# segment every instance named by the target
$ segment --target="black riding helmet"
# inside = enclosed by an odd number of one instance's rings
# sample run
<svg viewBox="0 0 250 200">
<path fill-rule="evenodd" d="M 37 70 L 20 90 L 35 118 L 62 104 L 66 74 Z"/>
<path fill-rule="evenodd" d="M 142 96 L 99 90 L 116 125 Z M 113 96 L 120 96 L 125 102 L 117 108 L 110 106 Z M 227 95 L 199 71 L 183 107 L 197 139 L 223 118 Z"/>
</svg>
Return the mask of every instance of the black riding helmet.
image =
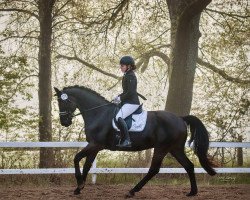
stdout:
<svg viewBox="0 0 250 200">
<path fill-rule="evenodd" d="M 133 58 L 130 56 L 123 56 L 120 60 L 120 65 L 128 65 L 135 66 L 135 62 Z"/>
</svg>

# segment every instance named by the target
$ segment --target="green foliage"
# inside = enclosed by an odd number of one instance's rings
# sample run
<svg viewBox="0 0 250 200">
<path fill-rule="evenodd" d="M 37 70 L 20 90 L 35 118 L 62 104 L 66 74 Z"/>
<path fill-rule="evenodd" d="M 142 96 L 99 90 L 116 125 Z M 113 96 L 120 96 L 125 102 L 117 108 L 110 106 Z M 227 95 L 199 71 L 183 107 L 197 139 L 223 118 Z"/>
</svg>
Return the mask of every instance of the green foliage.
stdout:
<svg viewBox="0 0 250 200">
<path fill-rule="evenodd" d="M 206 11 L 203 13 L 201 27 L 202 35 L 200 47 L 201 52 L 200 53 L 202 58 L 208 61 L 229 76 L 241 80 L 249 80 L 249 46 L 247 38 L 249 33 L 249 12 L 246 1 L 239 1 L 239 5 L 233 4 L 223 0 L 217 2 L 211 3 Z M 215 140 L 224 141 L 238 141 L 239 135 L 246 139 L 248 123 L 249 107 L 249 84 L 238 83 L 229 81 L 221 77 L 219 74 L 208 69 L 201 65 L 197 71 L 196 82 L 194 90 L 194 99 L 199 100 L 193 102 L 193 112 L 201 117 L 206 123 Z"/>
<path fill-rule="evenodd" d="M 12 55 L 8 56 L 1 50 L 0 59 L 0 72 L 1 76 L 0 77 L 0 129 L 7 132 L 11 130 L 16 130 L 20 128 L 24 128 L 28 124 L 32 124 L 33 118 L 28 118 L 27 120 L 27 115 L 32 114 L 28 110 L 28 106 L 17 105 L 19 104 L 16 102 L 30 101 L 33 95 L 27 90 L 35 85 L 28 81 L 28 80 L 34 72 L 34 70 L 31 70 L 28 65 L 26 56 L 20 56 Z"/>
</svg>

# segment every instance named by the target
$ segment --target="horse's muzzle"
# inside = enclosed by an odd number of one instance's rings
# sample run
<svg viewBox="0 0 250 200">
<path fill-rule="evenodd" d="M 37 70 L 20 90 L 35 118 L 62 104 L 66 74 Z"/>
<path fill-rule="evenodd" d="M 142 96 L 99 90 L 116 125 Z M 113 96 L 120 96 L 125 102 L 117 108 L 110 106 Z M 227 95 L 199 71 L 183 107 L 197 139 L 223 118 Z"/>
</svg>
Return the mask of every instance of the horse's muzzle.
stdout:
<svg viewBox="0 0 250 200">
<path fill-rule="evenodd" d="M 61 125 L 65 127 L 69 127 L 72 123 L 71 119 L 70 121 L 66 120 L 68 121 L 61 121 Z"/>
<path fill-rule="evenodd" d="M 67 123 L 62 123 L 62 126 L 67 127 L 68 127 L 72 124 L 70 123 L 69 123 L 65 124 Z"/>
</svg>

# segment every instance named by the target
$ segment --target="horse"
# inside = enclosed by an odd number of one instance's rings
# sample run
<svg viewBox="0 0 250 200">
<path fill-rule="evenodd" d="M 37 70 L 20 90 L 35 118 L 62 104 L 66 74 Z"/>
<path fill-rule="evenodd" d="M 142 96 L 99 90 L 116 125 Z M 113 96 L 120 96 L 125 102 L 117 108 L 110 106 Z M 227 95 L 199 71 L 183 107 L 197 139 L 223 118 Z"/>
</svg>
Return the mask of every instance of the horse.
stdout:
<svg viewBox="0 0 250 200">
<path fill-rule="evenodd" d="M 190 136 L 189 145 L 193 143 L 194 151 L 198 158 L 201 165 L 210 176 L 217 174 L 213 168 L 213 162 L 208 158 L 209 134 L 201 120 L 195 116 L 189 115 L 181 117 L 166 111 L 148 111 L 146 123 L 144 130 L 140 133 L 136 132 L 130 132 L 132 147 L 117 147 L 117 142 L 116 133 L 112 126 L 112 121 L 118 106 L 112 102 L 109 101 L 96 92 L 86 87 L 76 86 L 65 87 L 62 91 L 54 87 L 58 101 L 60 121 L 61 125 L 67 127 L 71 125 L 73 117 L 77 115 L 74 113 L 77 108 L 79 109 L 84 121 L 86 138 L 88 145 L 75 155 L 74 160 L 75 175 L 77 187 L 74 191 L 75 195 L 80 194 L 84 187 L 87 175 L 98 152 L 105 149 L 113 151 L 127 151 L 134 152 L 154 148 L 154 152 L 149 170 L 142 180 L 129 191 L 125 196 L 127 198 L 133 197 L 135 193 L 140 191 L 147 182 L 158 173 L 163 160 L 167 153 L 170 153 L 185 169 L 189 177 L 191 189 L 187 196 L 194 196 L 198 192 L 193 163 L 189 160 L 184 151 L 185 144 L 187 139 L 187 129 L 190 125 L 191 138 Z M 82 175 L 81 173 L 79 163 L 85 156 L 86 158 L 83 168 Z"/>
</svg>

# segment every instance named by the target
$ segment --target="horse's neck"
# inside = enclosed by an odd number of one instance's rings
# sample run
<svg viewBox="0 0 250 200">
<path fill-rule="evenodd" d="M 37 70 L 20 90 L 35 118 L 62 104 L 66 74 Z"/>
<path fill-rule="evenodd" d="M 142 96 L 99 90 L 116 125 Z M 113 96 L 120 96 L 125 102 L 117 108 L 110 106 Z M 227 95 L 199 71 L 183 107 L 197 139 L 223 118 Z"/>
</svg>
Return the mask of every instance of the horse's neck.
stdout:
<svg viewBox="0 0 250 200">
<path fill-rule="evenodd" d="M 81 96 L 82 97 L 77 100 L 78 101 L 79 109 L 82 110 L 80 109 L 84 110 L 93 109 L 91 108 L 97 107 L 102 105 L 107 104 L 107 102 L 101 99 L 97 99 L 92 97 L 86 96 L 87 97 Z"/>
<path fill-rule="evenodd" d="M 80 100 L 78 109 L 81 111 L 82 115 L 85 125 L 85 132 L 87 141 L 91 139 L 91 140 L 95 140 L 97 141 L 104 136 L 111 125 L 111 121 L 114 116 L 114 114 L 115 106 L 107 101 L 103 99 L 90 99 L 84 98 Z"/>
<path fill-rule="evenodd" d="M 79 91 L 75 90 L 73 95 L 76 100 L 76 102 L 77 106 L 81 113 L 84 121 L 85 127 L 85 132 L 87 141 L 89 142 L 94 140 L 95 141 L 101 143 L 103 142 L 103 138 L 107 135 L 112 125 L 111 121 L 114 116 L 115 106 L 115 105 L 107 101 L 102 97 L 97 94 L 93 93 L 90 91 Z"/>
<path fill-rule="evenodd" d="M 90 119 L 95 120 L 103 115 L 103 114 L 108 112 L 109 110 L 105 105 L 109 103 L 108 101 L 107 101 L 102 97 L 89 91 L 83 91 L 80 93 L 76 93 L 76 92 L 72 95 L 76 98 L 77 104 L 77 106 L 80 111 L 81 112 L 84 119 L 85 123 L 91 121 Z"/>
<path fill-rule="evenodd" d="M 104 104 L 108 102 L 102 97 L 87 90 L 81 89 L 72 89 L 70 92 L 75 98 L 77 102 L 78 106 L 79 109 L 86 110 L 95 107 L 95 106 L 99 106 Z"/>
</svg>

